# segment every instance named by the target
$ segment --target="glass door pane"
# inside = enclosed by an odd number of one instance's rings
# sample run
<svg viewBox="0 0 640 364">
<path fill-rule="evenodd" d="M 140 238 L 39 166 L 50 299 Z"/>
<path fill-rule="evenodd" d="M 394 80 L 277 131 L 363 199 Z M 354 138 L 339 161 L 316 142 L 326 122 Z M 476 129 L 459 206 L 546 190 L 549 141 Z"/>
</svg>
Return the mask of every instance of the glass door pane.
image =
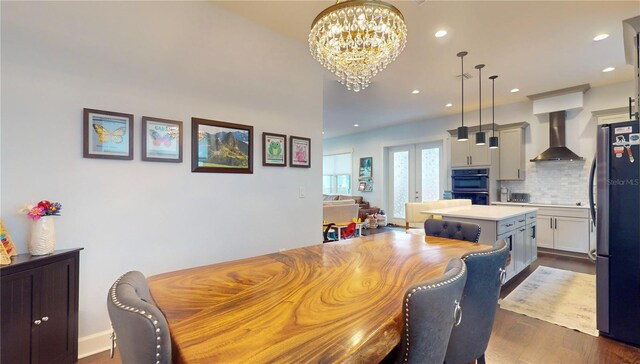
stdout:
<svg viewBox="0 0 640 364">
<path fill-rule="evenodd" d="M 405 203 L 409 201 L 409 151 L 403 151 L 394 153 L 393 164 L 394 168 L 393 181 L 393 203 L 393 218 L 405 218 Z"/>
<path fill-rule="evenodd" d="M 418 159 L 416 162 L 417 176 L 416 186 L 420 187 L 418 192 L 417 190 L 418 201 L 434 201 L 441 198 L 446 181 L 444 181 L 442 173 L 443 158 L 442 151 L 442 142 L 435 142 L 416 145 Z"/>
<path fill-rule="evenodd" d="M 390 210 L 389 214 L 390 222 L 396 224 L 403 225 L 405 218 L 405 204 L 415 198 L 413 196 L 415 189 L 414 185 L 415 181 L 415 171 L 412 166 L 414 162 L 415 150 L 412 146 L 403 146 L 389 149 L 389 178 L 390 182 L 389 195 L 389 202 Z"/>
</svg>

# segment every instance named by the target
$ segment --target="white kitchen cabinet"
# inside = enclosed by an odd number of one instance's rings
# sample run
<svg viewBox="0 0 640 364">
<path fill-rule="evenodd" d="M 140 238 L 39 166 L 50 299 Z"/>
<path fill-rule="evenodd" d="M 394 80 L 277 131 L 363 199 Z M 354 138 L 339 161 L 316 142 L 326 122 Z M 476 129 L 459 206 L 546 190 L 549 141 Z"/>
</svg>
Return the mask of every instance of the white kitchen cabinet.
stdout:
<svg viewBox="0 0 640 364">
<path fill-rule="evenodd" d="M 527 204 L 519 204 L 495 202 L 494 205 L 502 205 L 528 207 L 538 207 L 538 212 L 535 221 L 535 226 L 531 232 L 527 234 L 535 237 L 537 247 L 567 251 L 579 253 L 587 253 L 592 249 L 596 247 L 596 233 L 591 221 L 589 210 L 583 207 L 569 207 L 571 206 L 537 204 L 533 203 Z M 527 226 L 532 222 L 527 218 Z"/>
<path fill-rule="evenodd" d="M 491 165 L 491 154 L 487 144 L 483 145 L 475 145 L 475 135 L 470 132 L 470 139 L 466 141 L 458 141 L 454 138 L 451 139 L 451 167 L 464 167 L 487 166 Z"/>
<path fill-rule="evenodd" d="M 525 138 L 524 129 L 520 127 L 510 129 L 500 130 L 499 137 L 500 152 L 499 161 L 500 171 L 498 180 L 525 180 Z"/>
<path fill-rule="evenodd" d="M 469 147 L 468 141 L 459 141 L 453 137 L 451 140 L 451 167 L 465 167 L 469 165 Z"/>
<path fill-rule="evenodd" d="M 553 216 L 548 216 L 539 214 L 537 218 L 537 246 L 547 248 L 553 248 L 554 244 Z"/>
<path fill-rule="evenodd" d="M 528 244 L 525 233 L 527 228 L 524 226 L 520 226 L 515 231 L 515 247 L 516 245 L 515 254 L 515 268 L 516 272 L 522 271 L 527 264 L 527 258 L 529 249 Z"/>
<path fill-rule="evenodd" d="M 528 256 L 528 261 L 526 265 L 528 265 L 537 259 L 537 224 L 534 222 L 527 225 L 526 238 L 528 243 L 527 244 L 529 249 Z"/>
<path fill-rule="evenodd" d="M 591 237 L 590 220 L 588 216 L 588 210 L 584 209 L 579 209 L 555 207 L 551 208 L 540 208 L 537 220 L 537 246 L 552 249 L 581 253 L 587 253 L 589 249 Z"/>
<path fill-rule="evenodd" d="M 590 231 L 589 226 L 589 219 L 582 218 L 562 217 L 554 217 L 554 249 L 583 253 L 587 253 L 589 246 L 589 235 Z"/>
</svg>

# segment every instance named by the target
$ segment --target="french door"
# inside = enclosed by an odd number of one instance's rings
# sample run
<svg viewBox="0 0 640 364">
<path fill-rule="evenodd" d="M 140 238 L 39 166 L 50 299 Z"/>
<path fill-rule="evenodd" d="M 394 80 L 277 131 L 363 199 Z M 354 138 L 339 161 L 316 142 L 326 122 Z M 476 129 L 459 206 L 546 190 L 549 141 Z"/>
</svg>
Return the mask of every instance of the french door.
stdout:
<svg viewBox="0 0 640 364">
<path fill-rule="evenodd" d="M 407 145 L 389 148 L 388 161 L 388 171 L 389 189 L 388 202 L 389 218 L 393 224 L 404 226 L 405 222 L 405 202 L 417 202 L 438 200 L 442 195 L 446 182 L 446 174 L 444 168 L 444 157 L 441 141 L 427 143 Z"/>
</svg>

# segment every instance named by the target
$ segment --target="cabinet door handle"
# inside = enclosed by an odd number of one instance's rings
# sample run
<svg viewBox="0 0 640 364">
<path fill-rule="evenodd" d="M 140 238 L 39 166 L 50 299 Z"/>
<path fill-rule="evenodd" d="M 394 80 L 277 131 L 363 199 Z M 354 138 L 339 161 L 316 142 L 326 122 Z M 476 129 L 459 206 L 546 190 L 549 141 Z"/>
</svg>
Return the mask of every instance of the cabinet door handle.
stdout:
<svg viewBox="0 0 640 364">
<path fill-rule="evenodd" d="M 472 156 L 468 157 L 470 158 L 470 165 L 474 164 L 473 163 L 472 160 Z"/>
<path fill-rule="evenodd" d="M 536 238 L 536 226 L 534 226 L 536 225 L 532 226 L 532 234 L 531 238 L 534 239 Z"/>
<path fill-rule="evenodd" d="M 557 229 L 558 222 L 557 221 L 557 217 L 555 220 L 555 229 Z"/>
<path fill-rule="evenodd" d="M 48 316 L 44 316 L 43 318 L 42 316 L 42 321 L 45 322 L 49 320 L 49 317 Z"/>
<path fill-rule="evenodd" d="M 553 218 L 550 218 L 550 228 L 553 229 Z"/>
<path fill-rule="evenodd" d="M 39 319 L 38 319 L 34 321 L 35 326 L 36 325 L 40 325 L 42 321 Z"/>
</svg>

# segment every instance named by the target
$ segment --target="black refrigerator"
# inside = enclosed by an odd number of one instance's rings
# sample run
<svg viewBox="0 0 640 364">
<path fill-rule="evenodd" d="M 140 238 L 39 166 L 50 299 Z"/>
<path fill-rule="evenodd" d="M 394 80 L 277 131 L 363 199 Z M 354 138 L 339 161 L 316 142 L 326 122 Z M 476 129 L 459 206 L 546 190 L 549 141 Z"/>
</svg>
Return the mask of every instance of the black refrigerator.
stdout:
<svg viewBox="0 0 640 364">
<path fill-rule="evenodd" d="M 592 203 L 592 212 L 596 213 L 597 231 L 596 269 L 597 309 L 597 327 L 601 334 L 617 340 L 640 346 L 640 168 L 640 129 L 638 121 L 627 122 L 598 126 L 598 135 L 596 160 L 597 202 L 594 211 Z"/>
</svg>

